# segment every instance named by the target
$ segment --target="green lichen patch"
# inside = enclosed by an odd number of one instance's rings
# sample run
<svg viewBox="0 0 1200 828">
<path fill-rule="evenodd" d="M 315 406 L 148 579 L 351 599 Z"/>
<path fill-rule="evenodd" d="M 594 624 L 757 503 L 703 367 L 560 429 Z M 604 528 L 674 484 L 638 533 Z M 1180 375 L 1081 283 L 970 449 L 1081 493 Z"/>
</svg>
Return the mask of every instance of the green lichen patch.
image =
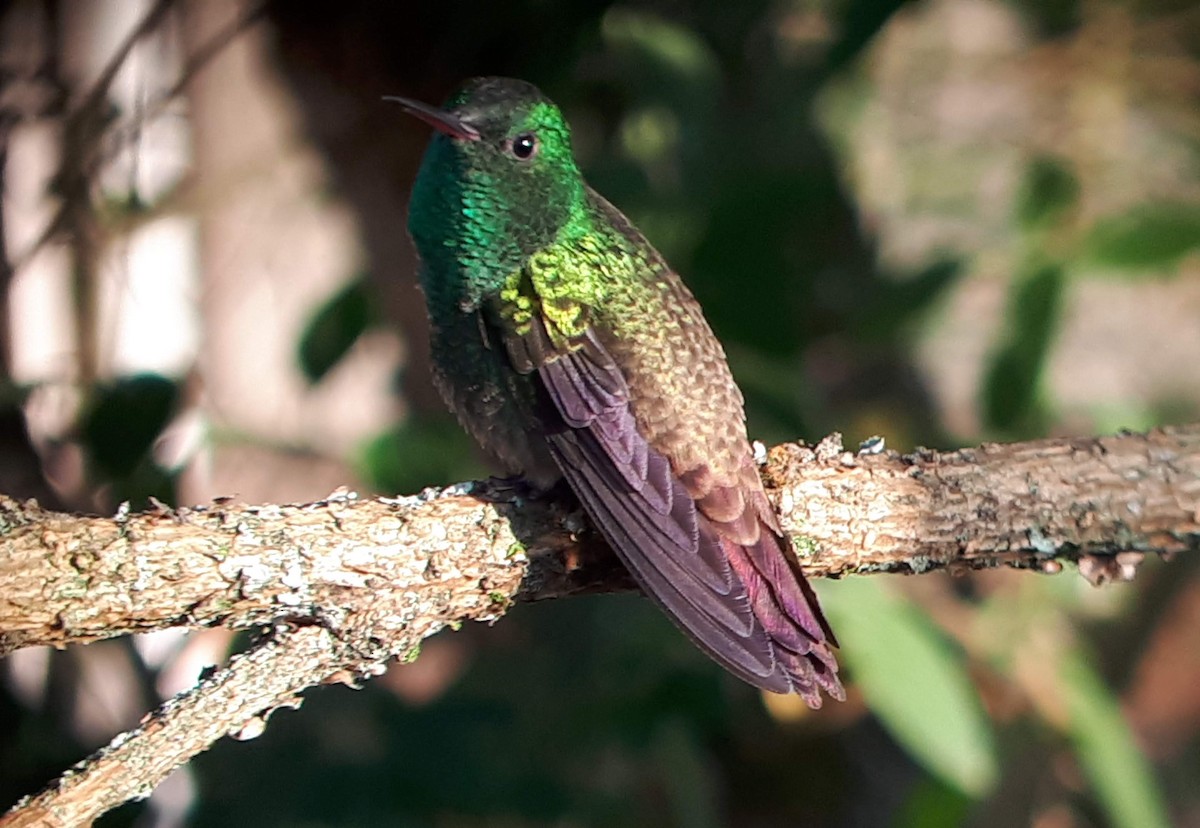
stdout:
<svg viewBox="0 0 1200 828">
<path fill-rule="evenodd" d="M 798 559 L 803 560 L 815 557 L 821 552 L 821 546 L 819 541 L 811 536 L 800 534 L 793 534 L 790 538 L 793 548 Z"/>
</svg>

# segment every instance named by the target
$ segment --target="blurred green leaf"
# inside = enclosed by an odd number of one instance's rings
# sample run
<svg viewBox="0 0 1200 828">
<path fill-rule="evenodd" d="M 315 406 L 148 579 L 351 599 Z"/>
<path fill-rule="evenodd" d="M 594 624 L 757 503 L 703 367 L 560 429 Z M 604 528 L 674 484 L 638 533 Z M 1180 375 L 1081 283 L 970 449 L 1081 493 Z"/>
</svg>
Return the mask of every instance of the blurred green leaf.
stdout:
<svg viewBox="0 0 1200 828">
<path fill-rule="evenodd" d="M 662 769 L 664 791 L 674 817 L 674 824 L 691 828 L 716 828 L 720 823 L 716 781 L 714 771 L 698 738 L 695 727 L 685 720 L 677 718 L 667 720 L 659 725 L 651 747 L 658 758 L 657 765 Z"/>
<path fill-rule="evenodd" d="M 376 319 L 365 279 L 358 278 L 339 289 L 314 313 L 302 334 L 298 348 L 298 355 L 301 368 L 310 383 L 317 383 L 341 360 L 357 340 Z"/>
<path fill-rule="evenodd" d="M 689 158 L 703 157 L 703 149 L 714 127 L 723 78 L 717 56 L 705 38 L 693 28 L 643 9 L 613 6 L 601 18 L 600 37 L 621 71 L 620 96 L 626 108 L 613 147 L 624 150 L 620 154 L 634 163 L 661 197 L 680 186 L 679 165 Z M 618 189 L 605 192 L 612 198 L 632 193 Z M 624 206 L 633 207 L 636 202 L 623 200 Z"/>
<path fill-rule="evenodd" d="M 882 342 L 894 340 L 900 328 L 934 303 L 946 289 L 957 282 L 963 271 L 960 260 L 947 258 L 936 260 L 911 277 L 892 280 L 881 280 L 876 290 L 869 295 L 855 326 L 858 341 Z"/>
<path fill-rule="evenodd" d="M 406 493 L 412 493 L 424 487 L 475 479 L 486 473 L 478 461 L 469 438 L 451 417 L 409 420 L 381 434 L 367 443 L 360 453 L 358 465 L 362 476 L 376 491 Z"/>
<path fill-rule="evenodd" d="M 1098 264 L 1121 269 L 1145 269 L 1170 267 L 1192 251 L 1200 251 L 1200 205 L 1181 202 L 1142 203 L 1124 214 L 1101 219 L 1092 227 L 1084 244 L 1085 256 Z"/>
<path fill-rule="evenodd" d="M 1118 701 L 1080 651 L 1074 649 L 1065 657 L 1059 671 L 1069 715 L 1068 729 L 1079 761 L 1091 782 L 1094 794 L 1106 811 L 1112 824 L 1118 828 L 1166 828 L 1170 823 L 1159 787 L 1155 780 L 1151 766 L 1136 745 L 1134 736 L 1122 714 Z"/>
<path fill-rule="evenodd" d="M 957 828 L 965 823 L 970 812 L 971 800 L 956 788 L 946 785 L 936 778 L 928 778 L 917 785 L 904 803 L 892 824 L 893 828 Z"/>
<path fill-rule="evenodd" d="M 983 389 L 984 417 L 988 427 L 1009 430 L 1016 429 L 1031 416 L 1037 396 L 1040 377 L 1060 322 L 1064 279 L 1062 267 L 1056 263 L 1036 267 L 1030 274 L 1014 283 L 1012 296 L 1006 314 L 1007 329 L 1004 342 L 993 357 L 985 375 Z"/>
<path fill-rule="evenodd" d="M 151 447 L 173 415 L 178 397 L 178 385 L 173 381 L 157 374 L 142 374 L 117 380 L 96 387 L 90 404 L 83 418 L 81 428 L 84 446 L 93 469 L 106 478 L 128 477 L 148 454 Z"/>
<path fill-rule="evenodd" d="M 841 656 L 874 713 L 902 746 L 931 773 L 970 796 L 981 796 L 991 789 L 997 778 L 997 758 L 992 731 L 966 670 L 964 658 L 924 614 L 877 579 L 855 578 L 822 586 L 821 600 L 842 644 Z"/>
<path fill-rule="evenodd" d="M 1064 160 L 1043 156 L 1034 159 L 1028 167 L 1017 202 L 1017 219 L 1024 228 L 1031 229 L 1045 225 L 1060 217 L 1077 203 L 1080 192 L 1079 182 Z"/>
<path fill-rule="evenodd" d="M 604 40 L 611 49 L 628 57 L 639 57 L 646 62 L 643 67 L 661 92 L 670 96 L 680 94 L 678 84 L 683 83 L 695 90 L 712 88 L 721 77 L 716 59 L 702 39 L 690 28 L 648 12 L 625 7 L 613 7 L 608 10 L 602 20 L 601 33 Z M 670 80 L 674 83 L 661 83 Z"/>
</svg>

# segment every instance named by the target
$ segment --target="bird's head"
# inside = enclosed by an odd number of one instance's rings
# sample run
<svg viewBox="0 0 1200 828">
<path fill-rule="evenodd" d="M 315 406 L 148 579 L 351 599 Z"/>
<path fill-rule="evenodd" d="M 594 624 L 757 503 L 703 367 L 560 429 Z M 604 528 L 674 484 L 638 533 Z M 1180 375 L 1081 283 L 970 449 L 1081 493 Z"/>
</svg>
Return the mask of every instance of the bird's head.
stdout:
<svg viewBox="0 0 1200 828">
<path fill-rule="evenodd" d="M 560 110 L 531 83 L 506 78 L 484 77 L 469 81 L 441 110 L 406 98 L 389 98 L 437 130 L 425 154 L 410 200 L 409 228 L 426 266 L 435 270 L 459 269 L 459 277 L 475 283 L 473 293 L 488 292 L 522 266 L 531 254 L 552 244 L 574 222 L 581 221 L 586 189 L 573 156 L 569 130 Z"/>
</svg>

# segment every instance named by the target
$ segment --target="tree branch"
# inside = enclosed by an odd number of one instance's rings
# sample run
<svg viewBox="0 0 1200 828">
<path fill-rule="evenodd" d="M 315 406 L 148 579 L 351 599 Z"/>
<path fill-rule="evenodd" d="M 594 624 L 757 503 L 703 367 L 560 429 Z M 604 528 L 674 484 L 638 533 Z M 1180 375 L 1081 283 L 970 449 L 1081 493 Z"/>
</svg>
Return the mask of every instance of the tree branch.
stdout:
<svg viewBox="0 0 1200 828">
<path fill-rule="evenodd" d="M 163 704 L 136 729 L 119 737 L 92 757 L 78 764 L 38 796 L 24 800 L 0 820 L 3 828 L 37 828 L 90 825 L 97 816 L 125 802 L 148 796 L 155 785 L 175 769 L 226 735 L 249 739 L 260 732 L 270 711 L 283 706 L 300 706 L 295 694 L 327 679 L 355 656 L 345 653 L 328 630 L 314 626 L 287 628 L 245 653 L 235 656 L 227 667 L 203 679 L 195 688 Z"/>
<path fill-rule="evenodd" d="M 122 736 L 37 797 L 24 800 L 0 821 L 0 826 L 82 824 L 121 802 L 146 795 L 165 775 L 230 731 L 253 736 L 274 707 L 298 704 L 297 694 L 316 683 L 353 680 L 381 672 L 389 657 L 414 658 L 421 640 L 449 624 L 499 618 L 511 603 L 633 587 L 627 575 L 575 508 L 548 499 L 526 499 L 519 488 L 492 480 L 399 499 L 360 499 L 345 493 L 311 505 L 247 506 L 221 502 L 203 508 L 153 511 L 102 518 L 65 515 L 0 497 L 0 655 L 35 643 L 63 646 L 127 633 L 180 626 L 268 627 L 272 634 L 193 689 L 161 706 L 137 731 Z M 1005 564 L 1051 572 L 1074 560 L 1092 581 L 1131 576 L 1145 553 L 1171 554 L 1200 547 L 1200 424 L 1101 438 L 1053 440 L 908 455 L 844 451 L 836 435 L 811 448 L 787 443 L 770 451 L 763 477 L 809 576 L 834 576 L 869 572 L 959 571 Z"/>
</svg>

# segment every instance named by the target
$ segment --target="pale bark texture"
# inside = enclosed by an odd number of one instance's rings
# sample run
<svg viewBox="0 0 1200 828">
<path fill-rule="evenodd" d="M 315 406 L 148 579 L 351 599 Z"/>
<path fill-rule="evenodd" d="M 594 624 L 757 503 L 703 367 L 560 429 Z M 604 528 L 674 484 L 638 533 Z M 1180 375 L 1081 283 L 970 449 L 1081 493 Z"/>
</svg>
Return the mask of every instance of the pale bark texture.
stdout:
<svg viewBox="0 0 1200 828">
<path fill-rule="evenodd" d="M 0 654 L 39 643 L 60 646 L 157 628 L 218 626 L 265 629 L 263 640 L 191 690 L 161 706 L 138 730 L 124 735 L 38 796 L 19 802 L 0 825 L 82 825 L 125 800 L 146 796 L 168 773 L 227 733 L 255 736 L 273 708 L 298 704 L 298 694 L 314 684 L 370 677 L 392 657 L 414 658 L 422 638 L 466 620 L 497 620 L 512 602 L 631 588 L 630 580 L 575 507 L 547 497 L 529 498 L 523 488 L 492 480 L 394 500 L 340 494 L 313 504 L 249 506 L 223 502 L 202 507 L 95 518 L 45 512 L 33 504 L 0 499 Z M 1101 438 L 1049 440 L 902 456 L 891 452 L 845 451 L 836 435 L 813 447 L 785 444 L 769 451 L 763 475 L 806 573 L 817 578 L 876 572 L 962 571 L 1005 564 L 1051 572 L 1074 560 L 1088 579 L 1131 578 L 1145 553 L 1168 555 L 1200 547 L 1200 424 Z"/>
</svg>

